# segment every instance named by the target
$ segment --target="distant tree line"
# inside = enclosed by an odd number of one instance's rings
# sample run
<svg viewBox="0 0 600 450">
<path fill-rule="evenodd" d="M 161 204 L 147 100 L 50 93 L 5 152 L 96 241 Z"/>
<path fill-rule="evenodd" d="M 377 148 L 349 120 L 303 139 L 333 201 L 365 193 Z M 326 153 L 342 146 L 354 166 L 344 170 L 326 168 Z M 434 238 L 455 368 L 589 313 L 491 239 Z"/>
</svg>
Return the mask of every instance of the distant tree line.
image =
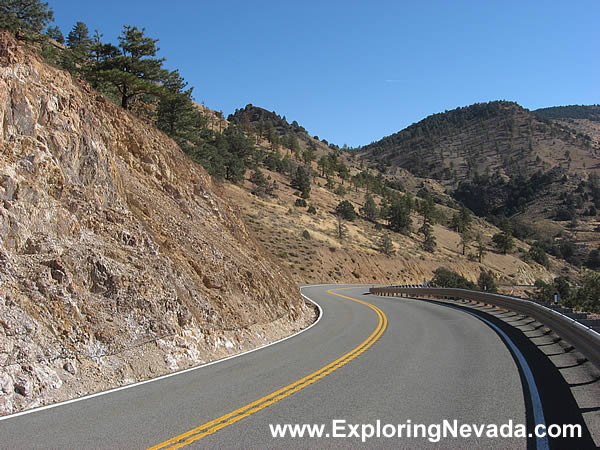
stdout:
<svg viewBox="0 0 600 450">
<path fill-rule="evenodd" d="M 544 118 L 557 120 L 564 119 L 585 119 L 593 121 L 600 121 L 600 105 L 578 105 L 560 106 L 545 108 L 541 108 L 534 111 L 535 114 Z"/>
</svg>

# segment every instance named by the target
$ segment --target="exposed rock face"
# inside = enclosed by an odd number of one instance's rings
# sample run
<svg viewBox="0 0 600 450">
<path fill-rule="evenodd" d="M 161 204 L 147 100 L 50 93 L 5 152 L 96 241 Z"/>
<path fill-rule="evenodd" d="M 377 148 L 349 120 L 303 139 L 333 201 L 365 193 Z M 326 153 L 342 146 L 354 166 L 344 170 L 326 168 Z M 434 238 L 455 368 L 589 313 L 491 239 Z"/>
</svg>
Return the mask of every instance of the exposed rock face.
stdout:
<svg viewBox="0 0 600 450">
<path fill-rule="evenodd" d="M 218 189 L 203 169 L 192 163 L 172 141 L 95 93 L 85 82 L 73 81 L 70 75 L 42 63 L 35 52 L 16 43 L 9 33 L 0 33 L 0 414 L 10 412 L 153 376 L 252 347 L 302 327 L 311 315 L 289 275 L 261 254 L 230 206 L 217 194 Z"/>
</svg>

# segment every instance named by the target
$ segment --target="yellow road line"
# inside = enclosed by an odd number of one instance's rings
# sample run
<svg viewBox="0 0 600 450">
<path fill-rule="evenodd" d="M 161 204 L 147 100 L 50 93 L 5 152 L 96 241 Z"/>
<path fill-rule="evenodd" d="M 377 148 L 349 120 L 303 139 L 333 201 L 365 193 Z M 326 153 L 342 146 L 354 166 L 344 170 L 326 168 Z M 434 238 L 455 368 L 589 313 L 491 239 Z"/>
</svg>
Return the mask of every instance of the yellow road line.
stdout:
<svg viewBox="0 0 600 450">
<path fill-rule="evenodd" d="M 182 447 L 215 432 L 273 404 L 326 376 L 354 359 L 376 342 L 387 328 L 387 317 L 379 308 L 367 302 L 340 294 L 336 293 L 331 288 L 328 293 L 363 304 L 375 311 L 379 319 L 378 325 L 371 335 L 357 347 L 331 363 L 293 383 L 253 402 L 227 414 L 150 448 L 150 450 L 156 450 L 167 447 L 175 449 Z M 343 288 L 335 290 L 358 289 L 354 288 Z"/>
</svg>

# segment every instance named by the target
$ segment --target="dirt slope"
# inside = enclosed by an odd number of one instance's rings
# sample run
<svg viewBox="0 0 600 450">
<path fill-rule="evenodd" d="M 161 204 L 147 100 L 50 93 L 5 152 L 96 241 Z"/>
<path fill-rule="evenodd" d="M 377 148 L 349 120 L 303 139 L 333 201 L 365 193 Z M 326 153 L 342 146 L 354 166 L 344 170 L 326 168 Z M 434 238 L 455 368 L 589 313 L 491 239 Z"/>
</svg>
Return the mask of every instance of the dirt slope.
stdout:
<svg viewBox="0 0 600 450">
<path fill-rule="evenodd" d="M 84 82 L 72 80 L 70 75 L 42 63 L 34 51 L 17 43 L 10 34 L 0 33 L 0 413 L 7 413 L 154 376 L 253 347 L 302 327 L 313 314 L 303 303 L 291 276 L 262 253 L 203 169 L 191 162 L 171 140 L 98 95 Z"/>
</svg>

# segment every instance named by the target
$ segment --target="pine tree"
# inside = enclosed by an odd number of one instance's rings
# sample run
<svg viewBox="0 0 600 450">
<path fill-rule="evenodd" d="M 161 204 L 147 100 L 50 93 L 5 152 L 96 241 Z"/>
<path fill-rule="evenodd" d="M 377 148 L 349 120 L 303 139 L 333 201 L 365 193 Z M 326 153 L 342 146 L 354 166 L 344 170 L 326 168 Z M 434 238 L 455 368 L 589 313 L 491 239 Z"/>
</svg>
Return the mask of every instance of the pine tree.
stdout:
<svg viewBox="0 0 600 450">
<path fill-rule="evenodd" d="M 51 26 L 47 28 L 46 35 L 51 39 L 61 44 L 65 44 L 65 39 L 63 34 L 59 27 L 57 26 Z"/>
<path fill-rule="evenodd" d="M 365 202 L 363 206 L 360 210 L 360 212 L 367 220 L 371 221 L 375 221 L 377 218 L 378 212 L 376 204 L 373 198 L 370 194 L 366 194 L 365 198 Z"/>
<path fill-rule="evenodd" d="M 497 292 L 496 281 L 495 277 L 492 271 L 488 271 L 482 270 L 480 273 L 477 284 L 480 289 L 489 292 Z"/>
<path fill-rule="evenodd" d="M 511 233 L 507 231 L 503 231 L 494 235 L 492 239 L 497 248 L 505 254 L 514 248 L 514 242 Z"/>
<path fill-rule="evenodd" d="M 295 175 L 291 182 L 292 187 L 301 191 L 301 197 L 304 199 L 308 199 L 310 195 L 310 179 L 307 170 L 303 166 L 299 166 L 296 170 Z"/>
<path fill-rule="evenodd" d="M 0 29 L 4 29 L 16 34 L 18 38 L 31 39 L 36 39 L 40 37 L 42 32 L 46 26 L 54 20 L 53 16 L 53 12 L 49 7 L 47 2 L 41 2 L 38 0 L 2 0 L 0 3 Z"/>
<path fill-rule="evenodd" d="M 71 49 L 79 52 L 86 55 L 89 51 L 92 41 L 89 36 L 89 31 L 86 24 L 82 22 L 78 21 L 73 27 L 69 33 L 66 40 L 67 46 Z"/>
<path fill-rule="evenodd" d="M 206 119 L 194 104 L 191 97 L 193 88 L 186 89 L 188 84 L 179 74 L 178 70 L 169 73 L 164 82 L 164 86 L 166 91 L 161 97 L 158 106 L 156 126 L 176 141 L 184 151 L 188 152 L 190 148 L 199 143 L 201 131 L 206 128 Z"/>
<path fill-rule="evenodd" d="M 480 233 L 478 233 L 476 238 L 477 246 L 477 252 L 478 260 L 481 264 L 482 262 L 484 257 L 487 253 L 487 250 L 483 242 L 483 241 L 482 237 Z"/>
<path fill-rule="evenodd" d="M 67 36 L 66 43 L 70 50 L 70 52 L 65 55 L 63 66 L 69 71 L 79 73 L 86 73 L 89 68 L 90 59 L 92 54 L 92 40 L 89 36 L 89 32 L 85 23 L 81 22 L 77 22 Z"/>
<path fill-rule="evenodd" d="M 422 244 L 423 249 L 429 252 L 433 252 L 437 244 L 435 237 L 433 234 L 433 227 L 426 221 L 424 221 L 423 225 L 418 231 L 424 235 L 424 240 Z"/>
<path fill-rule="evenodd" d="M 125 109 L 130 109 L 132 99 L 144 94 L 162 95 L 163 89 L 159 84 L 166 79 L 168 72 L 161 68 L 165 58 L 155 58 L 158 49 L 156 45 L 157 40 L 146 36 L 144 27 L 140 30 L 135 26 L 125 25 L 122 33 L 119 37 L 119 49 L 109 44 L 103 45 L 101 54 L 93 72 L 95 78 L 100 81 L 105 81 L 113 85 L 121 97 L 121 106 Z"/>
<path fill-rule="evenodd" d="M 343 221 L 343 218 L 341 214 L 337 214 L 337 222 L 336 233 L 339 240 L 342 241 L 347 238 L 348 234 L 348 230 L 346 226 Z"/>
<path fill-rule="evenodd" d="M 383 234 L 380 239 L 378 245 L 378 250 L 383 254 L 387 256 L 392 256 L 395 252 L 393 245 L 393 242 L 389 235 L 390 234 Z"/>
<path fill-rule="evenodd" d="M 392 230 L 398 232 L 409 233 L 412 222 L 410 215 L 411 209 L 410 200 L 406 195 L 400 199 L 395 200 L 389 208 L 388 219 L 389 225 Z"/>
<path fill-rule="evenodd" d="M 338 204 L 335 209 L 336 214 L 340 216 L 344 219 L 349 221 L 353 221 L 356 217 L 356 213 L 352 204 L 352 203 L 347 200 L 344 200 Z"/>
<path fill-rule="evenodd" d="M 472 241 L 472 236 L 469 230 L 463 230 L 460 234 L 460 245 L 462 248 L 462 255 L 466 255 L 466 249 L 471 241 Z"/>
<path fill-rule="evenodd" d="M 308 147 L 303 151 L 302 155 L 302 159 L 304 163 L 308 166 L 315 160 L 315 150 L 310 147 Z"/>
<path fill-rule="evenodd" d="M 428 197 L 421 202 L 420 209 L 422 214 L 425 221 L 431 224 L 435 224 L 437 214 L 435 204 L 432 197 Z"/>
<path fill-rule="evenodd" d="M 455 231 L 459 233 L 463 233 L 465 231 L 470 231 L 472 224 L 472 216 L 469 210 L 462 205 L 458 213 L 453 216 L 451 223 L 451 228 Z"/>
</svg>

